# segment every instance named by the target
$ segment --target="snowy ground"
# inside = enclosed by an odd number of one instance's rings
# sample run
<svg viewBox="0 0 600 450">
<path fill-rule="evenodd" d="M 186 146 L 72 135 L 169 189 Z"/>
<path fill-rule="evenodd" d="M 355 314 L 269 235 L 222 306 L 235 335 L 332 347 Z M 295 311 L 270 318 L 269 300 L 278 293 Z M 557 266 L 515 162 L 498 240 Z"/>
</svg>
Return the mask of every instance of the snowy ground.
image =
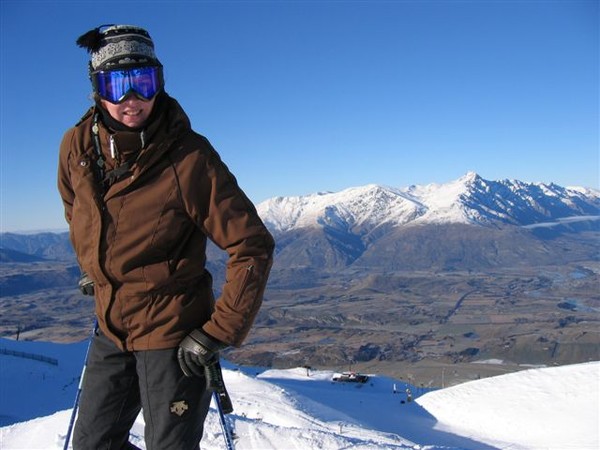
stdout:
<svg viewBox="0 0 600 450">
<path fill-rule="evenodd" d="M 323 371 L 307 373 L 306 369 L 276 370 L 237 369 L 226 365 L 224 374 L 235 408 L 228 420 L 238 437 L 235 442 L 236 449 L 421 449 L 550 449 L 597 450 L 600 446 L 599 429 L 600 361 L 572 366 L 536 369 L 471 382 L 445 389 L 424 393 L 401 381 L 373 375 L 366 384 L 335 383 L 331 381 L 333 373 Z M 35 342 L 17 342 L 0 339 L 0 351 L 18 351 L 57 359 L 57 364 L 0 353 L 0 426 L 0 449 L 62 449 L 85 350 L 85 343 L 66 345 Z M 203 450 L 222 449 L 224 444 L 216 410 L 211 407 L 202 444 Z M 140 417 L 132 432 L 132 441 L 143 449 L 143 422 Z M 416 401 L 407 402 L 406 387 L 411 389 Z"/>
</svg>

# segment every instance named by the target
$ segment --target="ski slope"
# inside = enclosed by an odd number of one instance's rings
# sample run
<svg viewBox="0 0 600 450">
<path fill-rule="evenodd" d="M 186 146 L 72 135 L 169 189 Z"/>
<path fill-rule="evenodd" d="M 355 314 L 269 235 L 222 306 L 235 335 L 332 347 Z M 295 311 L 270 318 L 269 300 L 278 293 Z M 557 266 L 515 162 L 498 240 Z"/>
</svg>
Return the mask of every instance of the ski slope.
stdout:
<svg viewBox="0 0 600 450">
<path fill-rule="evenodd" d="M 502 376 L 479 380 L 440 390 L 424 392 L 399 380 L 373 375 L 366 384 L 332 382 L 333 372 L 301 369 L 269 370 L 233 367 L 225 362 L 224 377 L 236 410 L 226 418 L 237 436 L 236 450 L 255 449 L 414 449 L 425 450 L 458 449 L 552 449 L 595 450 L 600 448 L 599 428 L 600 362 L 550 368 L 533 369 Z M 85 342 L 77 344 L 56 344 L 36 342 L 18 342 L 0 339 L 0 352 L 25 352 L 29 357 L 0 353 L 0 418 L 5 425 L 0 430 L 0 446 L 1 450 L 24 449 L 62 449 L 86 346 Z M 203 450 L 225 449 L 216 409 L 211 407 L 201 445 Z M 143 420 L 140 416 L 132 431 L 131 441 L 143 449 Z M 32 354 L 56 359 L 57 364 L 31 359 Z M 407 402 L 406 388 L 411 389 L 415 401 Z"/>
</svg>

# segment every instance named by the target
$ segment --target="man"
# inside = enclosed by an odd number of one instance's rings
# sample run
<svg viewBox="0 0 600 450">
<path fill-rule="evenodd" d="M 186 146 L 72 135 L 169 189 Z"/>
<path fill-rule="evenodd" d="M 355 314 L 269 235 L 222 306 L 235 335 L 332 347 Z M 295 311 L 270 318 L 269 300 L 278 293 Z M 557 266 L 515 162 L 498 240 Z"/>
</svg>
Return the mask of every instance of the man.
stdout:
<svg viewBox="0 0 600 450">
<path fill-rule="evenodd" d="M 204 366 L 214 364 L 222 348 L 241 345 L 251 327 L 260 306 L 272 261 L 274 242 L 252 205 L 209 142 L 193 131 L 184 110 L 164 90 L 163 67 L 155 55 L 154 44 L 146 30 L 135 26 L 121 25 L 96 28 L 81 36 L 76 42 L 90 53 L 89 71 L 95 103 L 74 128 L 67 131 L 60 146 L 58 182 L 73 245 L 82 271 L 82 291 L 93 292 L 98 325 L 89 354 L 73 441 L 74 449 L 128 449 L 129 431 L 141 409 L 144 415 L 146 448 L 151 450 L 198 449 L 211 398 L 204 376 Z M 205 269 L 207 237 L 228 253 L 225 284 L 218 302 L 213 299 L 211 274 Z"/>
</svg>

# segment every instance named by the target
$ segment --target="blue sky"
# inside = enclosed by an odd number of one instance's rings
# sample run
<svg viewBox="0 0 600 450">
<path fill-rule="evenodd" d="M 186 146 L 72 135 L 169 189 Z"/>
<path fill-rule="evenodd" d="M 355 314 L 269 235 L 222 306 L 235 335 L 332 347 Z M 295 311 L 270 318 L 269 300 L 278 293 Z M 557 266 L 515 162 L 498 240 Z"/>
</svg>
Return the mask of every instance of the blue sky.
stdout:
<svg viewBox="0 0 600 450">
<path fill-rule="evenodd" d="M 58 147 L 63 134 L 91 106 L 86 52 L 75 45 L 76 37 L 94 27 L 105 23 L 130 23 L 148 28 L 155 42 L 157 54 L 165 66 L 166 90 L 186 109 L 195 130 L 209 138 L 251 199 L 257 203 L 275 196 L 302 195 L 374 183 L 397 187 L 451 181 L 472 170 L 489 180 L 515 179 L 599 188 L 599 13 L 597 0 L 413 1 L 59 1 L 1 0 L 0 149 L 0 231 L 66 228 L 55 182 Z"/>
</svg>

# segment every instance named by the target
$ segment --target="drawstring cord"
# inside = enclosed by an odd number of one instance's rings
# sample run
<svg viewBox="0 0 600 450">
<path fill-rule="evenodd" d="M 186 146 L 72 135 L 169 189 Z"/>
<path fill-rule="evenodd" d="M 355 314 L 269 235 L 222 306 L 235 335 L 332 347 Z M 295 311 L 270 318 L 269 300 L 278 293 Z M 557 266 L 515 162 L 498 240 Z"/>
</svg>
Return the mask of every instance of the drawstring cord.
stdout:
<svg viewBox="0 0 600 450">
<path fill-rule="evenodd" d="M 96 167 L 97 177 L 100 184 L 104 190 L 105 166 L 105 161 L 101 150 L 101 146 L 99 134 L 98 120 L 99 116 L 97 112 L 94 116 L 94 119 L 92 127 L 92 131 L 94 147 L 97 156 Z"/>
<path fill-rule="evenodd" d="M 126 162 L 114 169 L 106 172 L 105 161 L 101 148 L 101 144 L 99 136 L 99 128 L 98 123 L 99 115 L 97 112 L 94 116 L 94 121 L 92 126 L 92 130 L 94 146 L 97 157 L 97 172 L 103 192 L 118 179 L 129 171 L 131 167 L 131 162 Z M 117 160 L 118 150 L 114 138 L 111 134 L 109 142 L 111 157 Z M 146 139 L 145 130 L 144 129 L 140 134 L 142 149 L 146 146 L 145 137 Z"/>
</svg>

